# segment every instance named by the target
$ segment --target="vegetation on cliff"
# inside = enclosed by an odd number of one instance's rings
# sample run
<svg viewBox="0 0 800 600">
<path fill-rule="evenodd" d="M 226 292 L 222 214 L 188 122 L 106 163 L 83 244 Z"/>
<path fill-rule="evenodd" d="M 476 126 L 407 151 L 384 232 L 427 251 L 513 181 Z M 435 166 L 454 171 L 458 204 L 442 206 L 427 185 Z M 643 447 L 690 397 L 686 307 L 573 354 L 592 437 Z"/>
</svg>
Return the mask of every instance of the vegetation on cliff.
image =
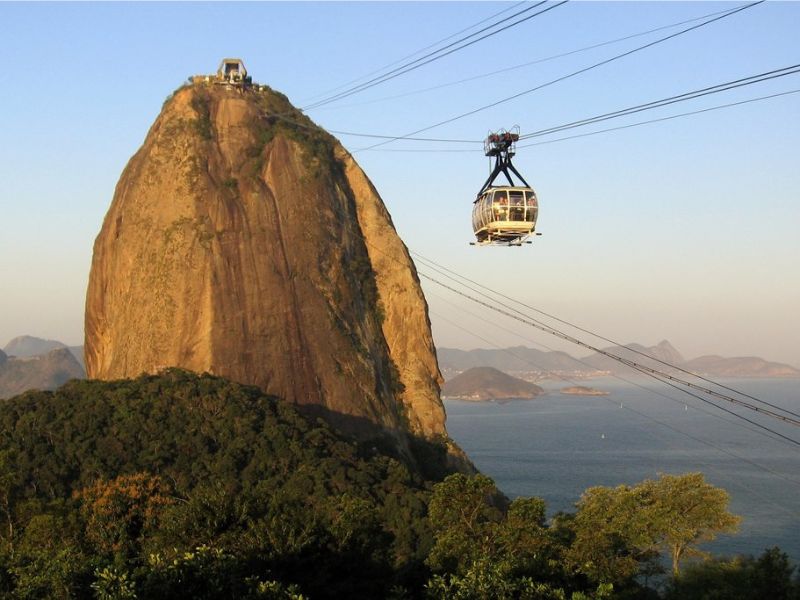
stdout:
<svg viewBox="0 0 800 600">
<path fill-rule="evenodd" d="M 642 583 L 660 568 L 659 551 L 671 553 L 677 564 L 700 540 L 735 526 L 736 519 L 726 511 L 727 495 L 695 473 L 616 488 L 592 488 L 582 497 L 575 514 L 562 514 L 547 523 L 544 502 L 534 497 L 506 501 L 488 477 L 454 474 L 442 479 L 424 475 L 405 459 L 385 453 L 380 446 L 351 440 L 321 421 L 309 421 L 288 404 L 256 389 L 211 376 L 170 369 L 160 375 L 108 382 L 72 381 L 55 392 L 30 392 L 0 404 L 0 596 L 12 598 L 448 598 L 524 599 L 655 598 L 659 594 Z M 671 598 L 703 598 L 705 586 L 736 580 L 740 595 L 718 597 L 790 599 L 798 591 L 785 555 L 773 549 L 757 559 L 718 560 L 684 569 L 661 592 Z M 435 462 L 435 452 L 417 460 Z"/>
</svg>

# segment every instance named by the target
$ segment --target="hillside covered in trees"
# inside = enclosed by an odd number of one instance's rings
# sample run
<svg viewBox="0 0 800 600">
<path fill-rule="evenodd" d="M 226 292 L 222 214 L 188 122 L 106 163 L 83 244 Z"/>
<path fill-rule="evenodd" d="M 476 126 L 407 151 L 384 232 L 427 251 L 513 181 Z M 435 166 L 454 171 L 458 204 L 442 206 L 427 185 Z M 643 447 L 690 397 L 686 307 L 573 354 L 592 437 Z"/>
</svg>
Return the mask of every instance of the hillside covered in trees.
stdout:
<svg viewBox="0 0 800 600">
<path fill-rule="evenodd" d="M 581 599 L 592 598 L 797 598 L 798 589 L 785 555 L 775 548 L 758 558 L 743 557 L 685 565 L 699 542 L 736 527 L 737 518 L 727 512 L 727 493 L 704 482 L 702 475 L 666 476 L 634 486 L 589 489 L 577 504 L 577 511 L 546 521 L 544 504 L 539 498 L 518 498 L 510 503 L 485 475 L 448 474 L 444 466 L 445 448 L 429 443 L 416 445 L 411 455 L 393 455 L 393 446 L 378 439 L 356 443 L 325 424 L 302 417 L 293 406 L 251 387 L 171 369 L 161 375 L 109 382 L 73 381 L 54 392 L 29 392 L 0 404 L 0 598 L 392 598 Z M 662 556 L 673 564 L 673 574 L 661 576 L 658 591 L 651 584 L 662 569 Z M 727 590 L 724 595 L 707 595 L 713 589 Z"/>
</svg>

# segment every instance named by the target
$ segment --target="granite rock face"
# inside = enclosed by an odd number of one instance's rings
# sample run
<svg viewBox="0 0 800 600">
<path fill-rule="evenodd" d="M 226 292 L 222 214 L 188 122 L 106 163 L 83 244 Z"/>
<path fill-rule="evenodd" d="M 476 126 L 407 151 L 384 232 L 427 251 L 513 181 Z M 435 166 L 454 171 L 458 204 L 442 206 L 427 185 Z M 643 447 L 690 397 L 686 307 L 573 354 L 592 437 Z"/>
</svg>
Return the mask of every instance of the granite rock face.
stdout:
<svg viewBox="0 0 800 600">
<path fill-rule="evenodd" d="M 166 103 L 143 144 L 124 170 L 95 245 L 86 302 L 85 357 L 88 377 L 103 379 L 132 377 L 174 366 L 219 375 L 256 386 L 295 403 L 317 409 L 322 416 L 355 433 L 376 426 L 388 432 L 409 432 L 429 440 L 445 435 L 444 412 L 439 394 L 440 378 L 425 301 L 414 266 L 374 186 L 346 150 L 333 138 L 292 107 L 283 95 L 267 89 L 240 91 L 198 83 L 178 90 Z"/>
</svg>

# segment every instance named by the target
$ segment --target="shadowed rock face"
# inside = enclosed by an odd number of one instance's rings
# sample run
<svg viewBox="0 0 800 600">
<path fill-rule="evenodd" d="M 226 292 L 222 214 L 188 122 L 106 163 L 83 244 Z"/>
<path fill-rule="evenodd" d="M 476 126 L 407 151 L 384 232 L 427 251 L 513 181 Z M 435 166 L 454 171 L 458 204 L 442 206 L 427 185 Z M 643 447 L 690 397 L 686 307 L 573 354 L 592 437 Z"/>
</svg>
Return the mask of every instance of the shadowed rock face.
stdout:
<svg viewBox="0 0 800 600">
<path fill-rule="evenodd" d="M 95 245 L 87 297 L 85 355 L 88 377 L 103 379 L 124 378 L 175 366 L 255 385 L 298 404 L 318 407 L 321 413 L 352 430 L 361 421 L 391 431 L 408 431 L 429 439 L 444 434 L 444 413 L 439 396 L 440 379 L 427 311 L 415 269 L 378 194 L 362 170 L 337 141 L 295 110 L 282 95 L 269 91 L 243 93 L 198 85 L 180 89 L 165 105 L 142 146 L 124 170 Z M 301 127 L 273 115 L 281 114 L 306 125 Z"/>
</svg>

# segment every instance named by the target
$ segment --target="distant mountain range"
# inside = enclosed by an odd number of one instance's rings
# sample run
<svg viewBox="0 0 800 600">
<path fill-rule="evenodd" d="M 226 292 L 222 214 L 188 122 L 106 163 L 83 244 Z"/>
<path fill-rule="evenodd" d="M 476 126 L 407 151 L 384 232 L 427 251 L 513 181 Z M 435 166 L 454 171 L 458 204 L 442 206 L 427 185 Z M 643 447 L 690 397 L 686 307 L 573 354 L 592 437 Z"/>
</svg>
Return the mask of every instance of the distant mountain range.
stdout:
<svg viewBox="0 0 800 600">
<path fill-rule="evenodd" d="M 0 399 L 10 397 L 31 389 L 52 390 L 58 387 L 70 379 L 85 378 L 85 371 L 68 347 L 59 347 L 40 355 L 20 357 L 7 355 L 4 351 L 0 351 Z"/>
<path fill-rule="evenodd" d="M 560 351 L 542 351 L 521 346 L 504 349 L 476 349 L 467 351 L 449 348 L 438 348 L 437 353 L 440 366 L 447 382 L 442 391 L 443 395 L 460 397 L 477 394 L 484 397 L 474 399 L 529 397 L 537 393 L 509 380 L 530 385 L 529 381 L 537 381 L 558 376 L 585 378 L 612 374 L 632 375 L 631 369 L 597 352 L 579 359 Z M 20 336 L 11 340 L 0 352 L 0 398 L 6 398 L 30 389 L 54 389 L 71 378 L 86 378 L 83 360 L 83 346 L 69 346 L 59 341 L 27 336 Z M 643 357 L 639 352 L 704 376 L 765 378 L 800 377 L 800 370 L 787 364 L 768 361 L 757 357 L 726 357 L 707 355 L 687 360 L 665 339 L 655 346 L 648 347 L 634 343 L 626 347 L 614 346 L 604 350 L 640 363 L 670 372 L 678 372 L 658 362 Z M 490 367 L 493 372 L 477 370 L 453 386 L 456 377 L 476 367 Z"/>
<path fill-rule="evenodd" d="M 23 335 L 13 339 L 3 348 L 3 352 L 7 355 L 22 358 L 38 356 L 45 354 L 55 349 L 64 348 L 68 348 L 78 362 L 83 366 L 83 346 L 69 346 L 59 341 L 40 338 L 27 335 Z"/>
<path fill-rule="evenodd" d="M 478 366 L 485 366 L 537 380 L 554 376 L 587 377 L 614 374 L 630 375 L 634 372 L 631 368 L 599 353 L 594 353 L 579 359 L 559 351 L 547 352 L 521 346 L 504 349 L 477 349 L 468 351 L 449 348 L 438 348 L 437 352 L 440 366 L 447 380 L 466 370 Z M 800 377 L 800 369 L 782 363 L 772 362 L 756 357 L 740 357 L 728 358 L 710 355 L 687 360 L 665 339 L 655 346 L 648 347 L 634 343 L 623 346 L 608 347 L 603 350 L 644 365 L 671 372 L 677 371 L 657 361 L 662 361 L 704 376 L 769 378 Z M 649 359 L 636 352 L 648 355 L 658 360 Z"/>
<path fill-rule="evenodd" d="M 491 367 L 473 367 L 461 373 L 445 383 L 442 389 L 442 397 L 474 401 L 520 399 L 526 399 L 533 398 L 543 393 L 543 389 L 537 385 L 509 375 Z"/>
</svg>

